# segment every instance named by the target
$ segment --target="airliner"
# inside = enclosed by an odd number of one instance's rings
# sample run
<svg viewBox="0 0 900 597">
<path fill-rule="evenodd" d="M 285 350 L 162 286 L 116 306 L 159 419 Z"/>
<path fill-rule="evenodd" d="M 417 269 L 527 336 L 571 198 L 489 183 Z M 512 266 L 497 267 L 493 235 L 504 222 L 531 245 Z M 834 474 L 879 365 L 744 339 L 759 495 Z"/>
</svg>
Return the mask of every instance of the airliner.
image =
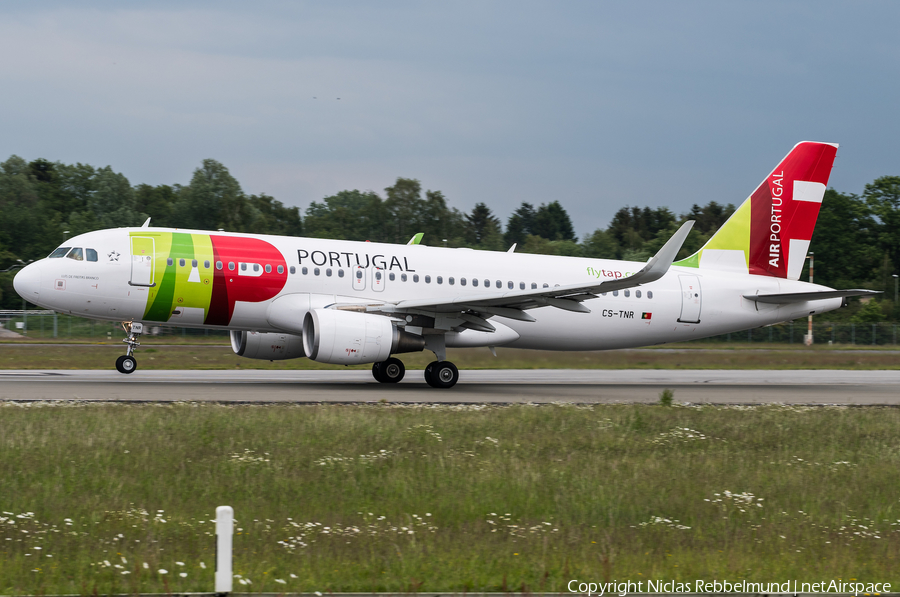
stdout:
<svg viewBox="0 0 900 597">
<path fill-rule="evenodd" d="M 394 354 L 430 350 L 437 359 L 424 369 L 424 380 L 434 388 L 452 388 L 460 378 L 457 367 L 446 359 L 448 347 L 498 347 L 569 351 L 615 349 L 685 341 L 753 328 L 838 309 L 849 297 L 873 294 L 865 290 L 838 290 L 799 281 L 838 146 L 830 143 L 799 142 L 704 246 L 694 256 L 674 261 L 694 222 L 687 221 L 648 262 L 554 256 L 447 248 L 149 227 L 106 229 L 72 237 L 46 257 L 25 267 L 14 279 L 15 290 L 27 301 L 62 313 L 124 323 L 126 352 L 116 360 L 117 370 L 128 375 L 138 368 L 134 353 L 148 323 L 229 331 L 234 352 L 245 358 L 275 360 L 305 357 L 323 363 L 350 365 L 371 363 L 375 381 L 394 384 L 404 378 L 405 366 Z"/>
</svg>

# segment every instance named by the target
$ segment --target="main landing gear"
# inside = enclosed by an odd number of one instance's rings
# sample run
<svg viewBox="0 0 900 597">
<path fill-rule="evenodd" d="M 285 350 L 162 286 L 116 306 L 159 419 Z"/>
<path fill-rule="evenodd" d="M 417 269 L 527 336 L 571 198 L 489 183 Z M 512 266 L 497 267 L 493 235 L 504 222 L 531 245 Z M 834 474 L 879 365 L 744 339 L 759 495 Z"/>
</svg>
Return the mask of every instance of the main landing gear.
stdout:
<svg viewBox="0 0 900 597">
<path fill-rule="evenodd" d="M 136 359 L 133 357 L 134 349 L 141 344 L 137 340 L 142 333 L 142 323 L 134 322 L 123 322 L 122 325 L 128 337 L 122 341 L 127 344 L 126 354 L 118 357 L 115 364 L 116 368 L 120 373 L 129 374 L 135 371 L 137 367 Z"/>
<path fill-rule="evenodd" d="M 382 383 L 396 383 L 402 380 L 405 374 L 405 367 L 402 361 L 396 358 L 392 357 L 384 361 L 374 363 L 372 367 L 372 372 L 375 379 Z"/>
<path fill-rule="evenodd" d="M 434 361 L 427 366 L 424 373 L 425 380 L 429 386 L 436 388 L 451 388 L 459 381 L 459 372 L 457 367 L 449 361 Z M 382 383 L 397 383 L 403 379 L 405 372 L 405 366 L 399 359 L 392 357 L 385 361 L 374 363 L 372 367 L 373 378 Z"/>
<path fill-rule="evenodd" d="M 424 375 L 426 383 L 433 388 L 451 388 L 459 381 L 459 373 L 458 369 L 452 362 L 446 361 L 434 361 L 425 368 Z"/>
</svg>

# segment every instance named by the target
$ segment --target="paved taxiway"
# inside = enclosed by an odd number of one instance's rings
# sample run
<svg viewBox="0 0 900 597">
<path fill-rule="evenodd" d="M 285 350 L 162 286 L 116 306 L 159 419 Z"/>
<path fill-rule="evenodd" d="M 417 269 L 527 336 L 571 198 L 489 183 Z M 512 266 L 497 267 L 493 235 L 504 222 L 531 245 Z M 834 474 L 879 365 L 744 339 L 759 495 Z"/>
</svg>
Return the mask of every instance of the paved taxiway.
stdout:
<svg viewBox="0 0 900 597">
<path fill-rule="evenodd" d="M 799 370 L 462 370 L 460 384 L 449 390 L 436 390 L 425 385 L 421 371 L 408 371 L 405 379 L 397 385 L 377 384 L 368 371 L 232 371 L 142 371 L 126 376 L 113 371 L 0 370 L 0 400 L 195 401 L 250 402 L 357 402 L 440 403 L 515 403 L 562 402 L 585 403 L 655 403 L 664 387 L 674 390 L 675 401 L 694 403 L 739 404 L 785 403 L 804 404 L 900 405 L 900 371 Z"/>
</svg>

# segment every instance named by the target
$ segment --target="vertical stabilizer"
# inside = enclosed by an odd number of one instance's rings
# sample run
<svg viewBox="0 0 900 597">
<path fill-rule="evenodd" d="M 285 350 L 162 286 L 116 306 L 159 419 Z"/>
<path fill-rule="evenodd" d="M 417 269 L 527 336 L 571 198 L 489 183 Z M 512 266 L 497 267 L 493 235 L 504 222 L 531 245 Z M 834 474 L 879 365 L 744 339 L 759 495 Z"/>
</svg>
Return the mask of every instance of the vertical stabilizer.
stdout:
<svg viewBox="0 0 900 597">
<path fill-rule="evenodd" d="M 674 265 L 749 273 L 797 280 L 801 273 L 838 146 L 830 143 L 800 142 L 792 150 L 704 246 L 698 252 Z"/>
</svg>

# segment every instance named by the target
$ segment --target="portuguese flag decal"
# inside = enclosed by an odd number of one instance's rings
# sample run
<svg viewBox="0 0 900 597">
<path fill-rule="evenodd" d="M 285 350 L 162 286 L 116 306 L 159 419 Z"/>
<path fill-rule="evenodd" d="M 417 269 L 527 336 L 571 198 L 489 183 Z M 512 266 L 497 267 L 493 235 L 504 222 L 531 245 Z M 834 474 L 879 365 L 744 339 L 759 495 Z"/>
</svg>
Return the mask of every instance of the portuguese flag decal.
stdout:
<svg viewBox="0 0 900 597">
<path fill-rule="evenodd" d="M 643 312 L 641 318 L 643 320 L 651 320 L 652 314 L 653 313 Z"/>
</svg>

